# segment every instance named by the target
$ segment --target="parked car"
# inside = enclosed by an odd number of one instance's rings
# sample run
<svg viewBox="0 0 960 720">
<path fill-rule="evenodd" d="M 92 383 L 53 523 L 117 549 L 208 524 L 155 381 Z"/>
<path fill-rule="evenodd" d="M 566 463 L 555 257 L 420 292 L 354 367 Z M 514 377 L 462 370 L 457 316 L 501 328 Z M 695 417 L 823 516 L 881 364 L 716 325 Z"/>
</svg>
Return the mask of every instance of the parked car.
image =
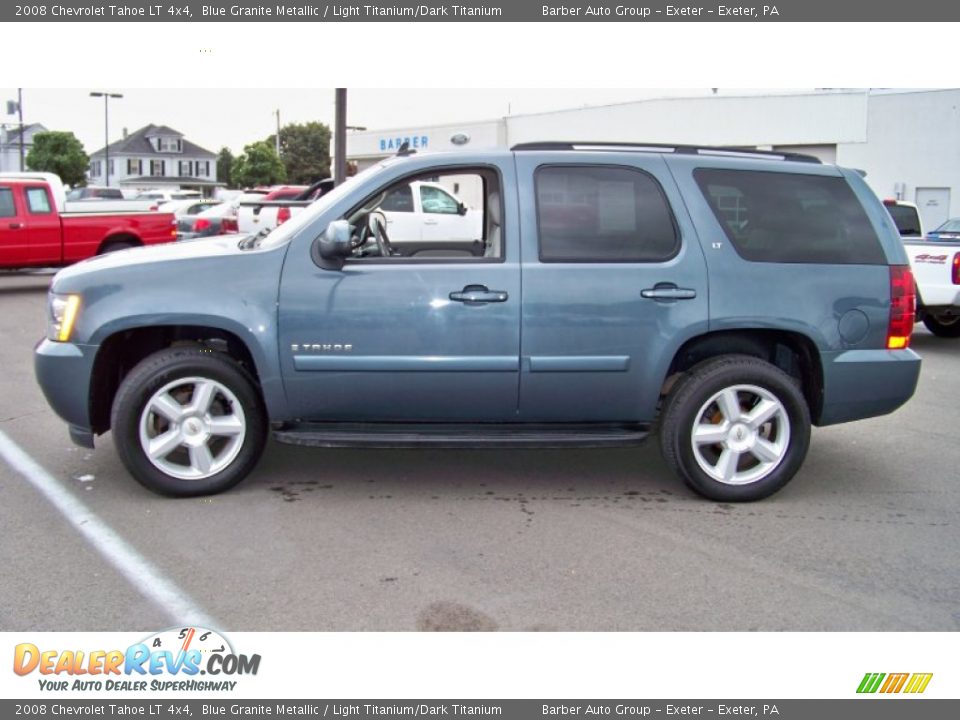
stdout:
<svg viewBox="0 0 960 720">
<path fill-rule="evenodd" d="M 334 188 L 334 181 L 330 178 L 325 178 L 304 189 L 292 199 L 286 199 L 271 197 L 271 193 L 265 193 L 260 197 L 243 196 L 239 203 L 237 215 L 238 230 L 243 233 L 252 233 L 267 232 L 282 224 Z"/>
<path fill-rule="evenodd" d="M 934 230 L 927 234 L 927 239 L 931 241 L 960 241 L 960 218 L 954 218 L 947 221 Z"/>
<path fill-rule="evenodd" d="M 237 232 L 236 219 L 236 209 L 232 203 L 224 202 L 210 207 L 195 215 L 186 215 L 178 218 L 178 237 L 182 240 L 188 240 L 203 237 L 208 237 Z"/>
<path fill-rule="evenodd" d="M 285 200 L 298 198 L 309 187 L 304 185 L 285 185 L 283 186 L 276 186 L 271 188 L 263 195 L 262 199 L 267 201 L 274 200 Z"/>
<path fill-rule="evenodd" d="M 173 214 L 153 211 L 113 213 L 106 211 L 91 213 L 70 212 L 66 205 L 64 188 L 56 175 L 43 174 L 33 177 L 0 175 L 0 268 L 49 267 L 67 265 L 95 255 L 133 247 L 172 242 L 176 236 Z"/>
<path fill-rule="evenodd" d="M 73 189 L 67 192 L 66 199 L 69 201 L 94 200 L 110 199 L 113 200 L 120 200 L 124 199 L 122 192 L 119 188 L 114 188 L 98 186 L 87 186 Z"/>
<path fill-rule="evenodd" d="M 172 212 L 177 219 L 182 217 L 195 215 L 222 203 L 213 199 L 204 199 L 192 198 L 194 199 L 176 200 L 160 203 L 158 209 L 162 212 Z"/>
<path fill-rule="evenodd" d="M 176 190 L 155 189 L 138 192 L 134 199 L 139 200 L 153 200 L 163 202 L 168 202 L 172 200 L 199 199 L 203 196 L 199 191 L 191 190 Z"/>
<path fill-rule="evenodd" d="M 941 240 L 927 241 L 907 239 L 904 243 L 915 279 L 917 296 L 917 318 L 935 335 L 946 338 L 960 338 L 960 241 Z"/>
<path fill-rule="evenodd" d="M 437 447 L 622 446 L 640 443 L 658 428 L 665 463 L 698 493 L 718 501 L 755 501 L 781 489 L 800 468 L 809 449 L 811 425 L 825 426 L 890 413 L 912 397 L 921 360 L 909 347 L 915 312 L 913 278 L 895 224 L 858 173 L 800 155 L 705 148 L 539 143 L 503 151 L 440 153 L 391 158 L 346 182 L 268 234 L 149 248 L 126 257 L 106 256 L 59 272 L 52 282 L 47 337 L 35 348 L 36 375 L 46 397 L 78 443 L 92 448 L 95 436 L 111 430 L 118 455 L 135 479 L 156 492 L 183 497 L 231 488 L 255 467 L 269 432 L 280 442 L 320 447 Z M 414 182 L 453 186 L 464 178 L 479 191 L 480 238 L 394 243 L 383 206 Z M 564 225 L 540 223 L 544 214 L 566 205 L 593 206 Z"/>
</svg>

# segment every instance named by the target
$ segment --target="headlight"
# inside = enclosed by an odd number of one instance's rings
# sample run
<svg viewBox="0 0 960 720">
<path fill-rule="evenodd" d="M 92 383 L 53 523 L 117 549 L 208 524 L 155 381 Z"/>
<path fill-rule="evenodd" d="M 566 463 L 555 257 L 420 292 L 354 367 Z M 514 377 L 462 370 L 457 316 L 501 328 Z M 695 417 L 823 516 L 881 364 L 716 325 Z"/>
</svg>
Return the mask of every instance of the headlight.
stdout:
<svg viewBox="0 0 960 720">
<path fill-rule="evenodd" d="M 64 342 L 69 340 L 78 314 L 80 303 L 80 296 L 75 294 L 65 295 L 50 293 L 48 307 L 48 321 L 47 338 L 53 341 Z"/>
</svg>

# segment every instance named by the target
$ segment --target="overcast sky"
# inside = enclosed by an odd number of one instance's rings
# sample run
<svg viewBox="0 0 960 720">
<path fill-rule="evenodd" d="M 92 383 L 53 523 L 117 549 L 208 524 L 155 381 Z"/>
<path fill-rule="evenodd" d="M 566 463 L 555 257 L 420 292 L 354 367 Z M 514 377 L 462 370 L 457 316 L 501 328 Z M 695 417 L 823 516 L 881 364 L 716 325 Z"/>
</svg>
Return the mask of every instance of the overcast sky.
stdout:
<svg viewBox="0 0 960 720">
<path fill-rule="evenodd" d="M 330 89 L 141 89 L 92 87 L 81 89 L 23 89 L 24 123 L 41 123 L 49 129 L 73 131 L 90 154 L 104 145 L 104 100 L 88 96 L 91 89 L 123 93 L 123 99 L 110 99 L 110 142 L 120 139 L 123 127 L 133 131 L 150 123 L 169 126 L 185 134 L 186 138 L 214 152 L 225 145 L 238 154 L 247 143 L 263 139 L 275 131 L 275 110 L 279 107 L 281 123 L 320 121 L 332 126 L 334 117 L 334 91 Z M 495 119 L 510 114 L 526 114 L 566 108 L 608 104 L 653 97 L 710 94 L 710 88 L 696 89 L 413 89 L 357 89 L 349 91 L 348 124 L 380 129 Z M 17 123 L 17 116 L 6 115 L 6 100 L 16 100 L 16 88 L 0 89 L 0 123 Z"/>
</svg>

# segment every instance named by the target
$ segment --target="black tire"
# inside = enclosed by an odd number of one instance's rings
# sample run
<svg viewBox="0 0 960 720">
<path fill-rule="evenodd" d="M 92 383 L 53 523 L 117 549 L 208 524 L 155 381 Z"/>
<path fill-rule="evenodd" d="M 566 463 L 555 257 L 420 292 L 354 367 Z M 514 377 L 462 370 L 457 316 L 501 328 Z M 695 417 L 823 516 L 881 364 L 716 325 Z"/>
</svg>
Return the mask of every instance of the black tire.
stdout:
<svg viewBox="0 0 960 720">
<path fill-rule="evenodd" d="M 138 246 L 137 244 L 131 241 L 110 241 L 103 244 L 98 251 L 98 255 L 129 249 Z"/>
<path fill-rule="evenodd" d="M 697 493 L 712 500 L 728 502 L 746 502 L 762 499 L 781 489 L 795 474 L 802 464 L 809 446 L 811 423 L 809 409 L 797 381 L 778 368 L 757 358 L 740 355 L 725 355 L 705 361 L 695 366 L 677 381 L 665 402 L 661 416 L 660 441 L 663 457 L 672 470 Z M 722 475 L 722 453 L 728 449 L 727 440 L 713 444 L 695 444 L 692 436 L 695 426 L 710 425 L 700 421 L 711 416 L 719 429 L 728 425 L 720 403 L 708 404 L 722 390 L 741 388 L 730 396 L 736 398 L 739 412 L 749 412 L 751 400 L 775 400 L 769 407 L 779 404 L 777 414 L 754 430 L 743 424 L 730 423 L 730 442 L 735 436 L 747 443 L 763 441 L 782 446 L 778 459 L 766 469 L 751 449 L 729 455 L 739 461 L 731 464 L 735 473 L 728 483 L 716 478 L 704 469 L 703 463 Z M 750 480 L 751 473 L 757 474 L 757 479 Z M 761 391 L 766 397 L 744 386 Z M 742 479 L 743 484 L 731 484 Z"/>
<path fill-rule="evenodd" d="M 925 314 L 922 321 L 929 331 L 938 337 L 949 338 L 956 338 L 960 337 L 960 315 L 942 316 L 939 317 L 931 314 Z"/>
<path fill-rule="evenodd" d="M 163 495 L 183 497 L 206 495 L 221 492 L 239 483 L 256 465 L 264 448 L 268 424 L 260 392 L 250 374 L 229 356 L 202 348 L 186 346 L 162 350 L 147 357 L 132 369 L 122 382 L 114 399 L 111 420 L 114 443 L 121 460 L 134 478 L 147 488 Z M 208 383 L 212 389 L 208 413 L 194 413 L 195 418 L 217 418 L 238 423 L 245 429 L 228 437 L 215 433 L 195 442 L 206 446 L 213 464 L 206 466 L 212 470 L 221 461 L 225 465 L 212 474 L 193 478 L 179 477 L 165 470 L 148 457 L 141 441 L 141 422 L 145 433 L 157 432 L 153 439 L 162 434 L 156 426 L 168 423 L 165 431 L 180 430 L 203 436 L 197 419 L 186 418 L 182 423 L 173 424 L 157 412 L 144 417 L 145 408 L 157 392 L 181 380 L 186 382 L 169 388 L 168 394 L 185 410 L 189 409 L 197 388 Z M 187 458 L 181 472 L 195 472 L 193 455 L 185 440 L 157 461 L 179 473 L 178 459 Z"/>
</svg>

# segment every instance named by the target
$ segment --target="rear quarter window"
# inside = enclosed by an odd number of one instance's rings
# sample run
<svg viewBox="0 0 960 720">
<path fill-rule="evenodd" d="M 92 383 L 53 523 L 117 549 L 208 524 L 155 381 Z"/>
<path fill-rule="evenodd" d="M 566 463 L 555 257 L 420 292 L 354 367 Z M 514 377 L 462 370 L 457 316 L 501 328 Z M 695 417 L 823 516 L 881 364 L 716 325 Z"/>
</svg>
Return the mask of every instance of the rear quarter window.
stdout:
<svg viewBox="0 0 960 720">
<path fill-rule="evenodd" d="M 8 188 L 0 188 L 0 217 L 16 217 L 16 212 L 12 190 Z"/>
<path fill-rule="evenodd" d="M 694 171 L 694 177 L 710 208 L 730 242 L 745 260 L 758 262 L 833 264 L 886 264 L 886 258 L 875 231 L 856 196 L 843 178 L 790 173 L 700 168 Z"/>
</svg>

